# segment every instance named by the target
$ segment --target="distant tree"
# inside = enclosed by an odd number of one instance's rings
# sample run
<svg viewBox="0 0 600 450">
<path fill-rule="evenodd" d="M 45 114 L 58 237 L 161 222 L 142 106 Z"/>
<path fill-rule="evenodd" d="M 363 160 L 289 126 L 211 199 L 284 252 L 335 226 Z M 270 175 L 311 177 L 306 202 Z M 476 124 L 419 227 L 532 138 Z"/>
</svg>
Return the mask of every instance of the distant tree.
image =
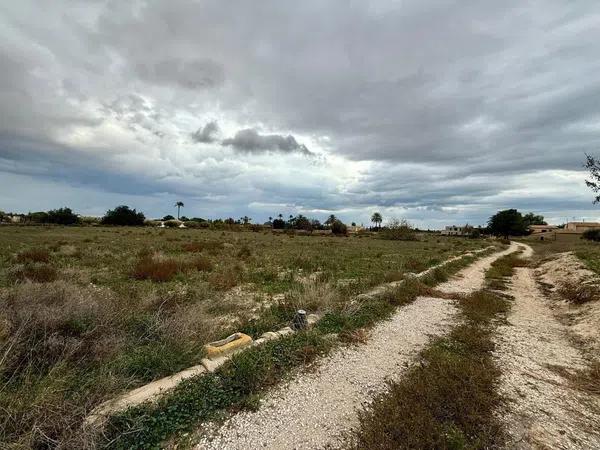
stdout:
<svg viewBox="0 0 600 450">
<path fill-rule="evenodd" d="M 162 220 L 164 221 L 175 220 L 175 217 L 171 215 L 167 215 L 165 216 L 164 216 Z"/>
<path fill-rule="evenodd" d="M 283 215 L 280 213 L 279 215 L 278 213 L 278 218 L 281 219 L 283 219 Z"/>
<path fill-rule="evenodd" d="M 488 224 L 488 228 L 491 234 L 498 236 L 502 236 L 507 239 L 511 236 L 519 236 L 526 235 L 528 231 L 525 223 L 522 214 L 515 209 L 510 209 L 506 210 L 500 211 L 490 218 Z"/>
<path fill-rule="evenodd" d="M 382 221 L 382 215 L 378 212 L 374 212 L 371 218 L 371 222 L 375 223 L 377 229 L 380 229 Z"/>
<path fill-rule="evenodd" d="M 593 157 L 593 156 L 586 154 L 586 162 L 585 167 L 589 170 L 591 179 L 589 180 L 585 179 L 586 185 L 596 194 L 593 204 L 600 203 L 600 160 Z"/>
<path fill-rule="evenodd" d="M 589 229 L 584 232 L 583 233 L 581 237 L 583 239 L 594 241 L 600 241 L 600 229 Z"/>
<path fill-rule="evenodd" d="M 306 217 L 300 214 L 295 218 L 294 227 L 295 229 L 308 231 L 312 231 L 313 229 L 311 221 Z"/>
<path fill-rule="evenodd" d="M 352 222 L 351 225 L 351 226 L 356 227 L 356 222 Z"/>
<path fill-rule="evenodd" d="M 183 222 L 189 221 L 190 219 L 185 216 L 181 216 L 179 220 Z"/>
<path fill-rule="evenodd" d="M 344 223 L 337 219 L 332 222 L 330 226 L 333 234 L 338 235 L 346 235 L 347 233 L 347 227 Z"/>
<path fill-rule="evenodd" d="M 311 225 L 314 231 L 315 229 L 318 230 L 323 229 L 323 226 L 318 219 L 312 219 L 311 221 Z"/>
<path fill-rule="evenodd" d="M 541 215 L 536 215 L 532 212 L 529 212 L 523 216 L 523 220 L 526 227 L 528 227 L 532 225 L 546 225 L 548 224 L 544 221 L 544 217 Z"/>
<path fill-rule="evenodd" d="M 337 217 L 333 214 L 331 214 L 327 219 L 325 222 L 325 225 L 332 227 L 335 222 L 338 221 Z"/>
<path fill-rule="evenodd" d="M 417 240 L 417 236 L 414 227 L 405 219 L 400 219 L 392 218 L 386 226 L 384 226 L 380 233 L 380 238 L 385 239 L 391 240 L 412 241 Z"/>
<path fill-rule="evenodd" d="M 273 220 L 273 219 L 270 215 L 268 218 L 268 220 L 271 224 Z"/>
<path fill-rule="evenodd" d="M 235 220 L 231 217 L 226 219 L 225 218 L 224 223 L 229 225 L 233 225 L 235 224 Z"/>
<path fill-rule="evenodd" d="M 112 210 L 108 210 L 104 217 L 102 218 L 101 223 L 105 225 L 137 226 L 144 225 L 145 216 L 142 212 L 138 212 L 134 209 L 130 209 L 127 205 L 121 205 Z"/>
<path fill-rule="evenodd" d="M 247 216 L 244 216 L 240 218 L 240 220 L 244 225 L 248 225 L 251 221 L 252 219 Z"/>
<path fill-rule="evenodd" d="M 184 203 L 180 201 L 177 201 L 175 204 L 175 205 L 177 208 L 177 218 L 179 221 L 180 213 L 180 208 L 183 207 L 184 207 Z"/>
<path fill-rule="evenodd" d="M 40 212 L 30 212 L 26 215 L 25 220 L 26 222 L 42 224 L 43 223 L 49 223 L 48 217 L 48 213 L 43 211 L 38 211 Z"/>
<path fill-rule="evenodd" d="M 47 215 L 47 219 L 48 223 L 52 223 L 66 225 L 70 225 L 78 223 L 79 219 L 77 215 L 73 213 L 71 209 L 66 207 L 48 211 Z"/>
<path fill-rule="evenodd" d="M 273 229 L 284 229 L 286 224 L 284 220 L 280 218 L 276 218 L 278 219 L 273 220 L 272 225 Z"/>
</svg>

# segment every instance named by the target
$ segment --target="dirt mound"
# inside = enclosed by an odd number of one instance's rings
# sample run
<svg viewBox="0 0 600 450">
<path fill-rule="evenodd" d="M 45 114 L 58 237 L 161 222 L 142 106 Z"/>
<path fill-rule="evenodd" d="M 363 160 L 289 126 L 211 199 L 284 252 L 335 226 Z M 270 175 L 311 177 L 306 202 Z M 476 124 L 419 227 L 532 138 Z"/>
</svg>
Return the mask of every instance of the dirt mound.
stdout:
<svg viewBox="0 0 600 450">
<path fill-rule="evenodd" d="M 600 355 L 600 299 L 581 304 L 574 304 L 566 300 L 562 291 L 565 287 L 585 287 L 593 291 L 600 291 L 600 278 L 593 272 L 585 267 L 583 263 L 571 252 L 559 254 L 553 259 L 542 264 L 536 271 L 536 275 L 548 291 L 553 302 L 551 306 L 559 318 L 568 325 L 568 329 L 591 355 Z"/>
</svg>

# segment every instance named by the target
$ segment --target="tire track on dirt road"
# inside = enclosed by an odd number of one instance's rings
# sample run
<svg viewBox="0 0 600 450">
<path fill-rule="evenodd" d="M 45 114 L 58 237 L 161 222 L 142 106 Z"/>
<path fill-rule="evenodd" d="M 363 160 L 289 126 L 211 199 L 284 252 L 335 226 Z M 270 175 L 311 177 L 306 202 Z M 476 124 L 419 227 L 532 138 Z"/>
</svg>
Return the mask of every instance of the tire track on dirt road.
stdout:
<svg viewBox="0 0 600 450">
<path fill-rule="evenodd" d="M 497 332 L 495 356 L 502 371 L 500 393 L 508 399 L 506 407 L 498 413 L 506 424 L 509 437 L 507 448 L 527 449 L 532 448 L 582 449 L 600 448 L 600 397 L 575 389 L 561 373 L 584 369 L 586 363 L 580 350 L 574 346 L 567 334 L 567 328 L 554 316 L 547 299 L 536 284 L 533 268 L 517 268 L 507 293 L 514 298 L 507 320 L 507 324 L 499 327 Z M 532 254 L 529 247 L 526 254 Z"/>
</svg>

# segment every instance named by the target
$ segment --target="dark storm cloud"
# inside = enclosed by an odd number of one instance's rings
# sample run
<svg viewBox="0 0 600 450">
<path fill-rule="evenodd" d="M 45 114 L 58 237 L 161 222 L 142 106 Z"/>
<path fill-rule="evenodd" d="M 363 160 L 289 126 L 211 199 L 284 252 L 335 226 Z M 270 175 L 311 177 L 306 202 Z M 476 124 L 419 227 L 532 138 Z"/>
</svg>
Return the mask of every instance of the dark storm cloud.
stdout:
<svg viewBox="0 0 600 450">
<path fill-rule="evenodd" d="M 317 210 L 365 209 L 407 206 L 426 213 L 429 221 L 459 209 L 475 217 L 508 204 L 535 206 L 551 212 L 569 208 L 566 196 L 579 211 L 587 193 L 580 168 L 586 153 L 598 153 L 600 146 L 599 61 L 600 9 L 597 2 L 545 0 L 496 2 L 433 0 L 348 2 L 344 0 L 291 2 L 195 1 L 127 1 L 4 2 L 0 10 L 0 172 L 92 185 L 94 189 L 144 195 L 202 192 L 203 196 L 231 204 L 231 210 L 245 213 L 250 203 L 273 202 Z M 217 180 L 234 178 L 237 194 Z M 332 156 L 322 161 L 298 156 L 312 154 Z M 259 130 L 287 131 L 283 135 Z M 223 145 L 236 151 L 224 152 Z"/>
<path fill-rule="evenodd" d="M 207 123 L 204 127 L 199 128 L 196 132 L 192 133 L 192 141 L 200 143 L 211 143 L 217 140 L 220 130 L 217 121 L 212 121 Z"/>
<path fill-rule="evenodd" d="M 264 135 L 259 134 L 256 129 L 248 129 L 239 130 L 234 137 L 225 139 L 221 142 L 225 146 L 230 146 L 237 150 L 245 152 L 253 152 L 276 151 L 286 153 L 296 152 L 307 155 L 312 155 L 305 145 L 298 143 L 296 139 L 290 135 L 285 136 L 276 134 Z"/>
</svg>

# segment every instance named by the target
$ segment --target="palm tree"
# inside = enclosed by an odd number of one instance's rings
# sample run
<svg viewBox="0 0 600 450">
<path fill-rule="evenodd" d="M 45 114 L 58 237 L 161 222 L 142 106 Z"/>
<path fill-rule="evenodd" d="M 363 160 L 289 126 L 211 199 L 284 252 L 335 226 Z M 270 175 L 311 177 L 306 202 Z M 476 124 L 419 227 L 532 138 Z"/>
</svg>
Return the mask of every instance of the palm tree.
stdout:
<svg viewBox="0 0 600 450">
<path fill-rule="evenodd" d="M 280 212 L 280 214 L 278 214 L 278 218 L 281 219 L 283 218 L 283 216 Z"/>
<path fill-rule="evenodd" d="M 372 222 L 376 224 L 377 228 L 380 229 L 380 225 L 382 222 L 382 217 L 380 213 L 378 212 L 376 212 L 372 215 L 371 220 Z"/>
<path fill-rule="evenodd" d="M 179 220 L 180 214 L 180 208 L 183 207 L 184 207 L 184 203 L 180 201 L 177 201 L 175 204 L 175 205 L 177 208 L 177 220 Z"/>
<path fill-rule="evenodd" d="M 325 222 L 325 224 L 330 226 L 332 225 L 338 220 L 334 214 L 331 214 Z"/>
</svg>

